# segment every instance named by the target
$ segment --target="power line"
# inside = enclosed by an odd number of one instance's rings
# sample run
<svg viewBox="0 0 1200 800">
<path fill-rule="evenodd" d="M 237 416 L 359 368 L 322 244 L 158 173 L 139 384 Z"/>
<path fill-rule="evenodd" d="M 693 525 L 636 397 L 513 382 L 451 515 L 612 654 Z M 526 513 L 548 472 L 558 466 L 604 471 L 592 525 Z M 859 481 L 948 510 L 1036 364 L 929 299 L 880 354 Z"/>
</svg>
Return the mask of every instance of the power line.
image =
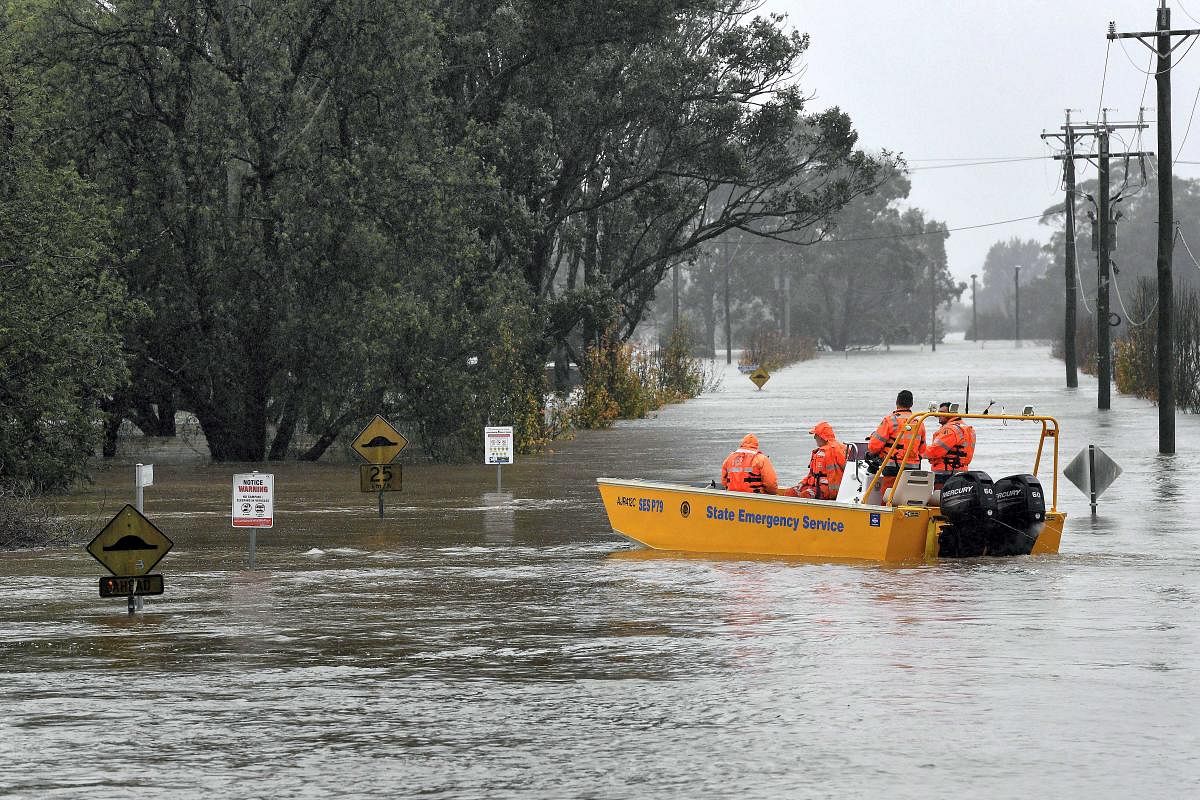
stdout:
<svg viewBox="0 0 1200 800">
<path fill-rule="evenodd" d="M 1194 22 L 1200 25 L 1200 21 L 1183 7 L 1182 3 L 1176 0 L 1176 3 L 1186 16 L 1187 16 Z"/>
<path fill-rule="evenodd" d="M 983 228 L 1042 218 L 1044 214 L 1039 214 L 1030 216 L 951 228 L 940 228 L 935 230 L 907 233 L 842 239 L 820 240 L 813 244 L 824 243 L 833 244 L 847 242 L 871 241 L 876 240 L 910 238 L 921 236 L 937 235 L 946 233 Z"/>
<path fill-rule="evenodd" d="M 1107 70 L 1112 43 L 1110 39 L 1107 44 L 1106 48 L 1104 64 L 1102 74 L 1102 80 L 1100 90 L 1100 94 L 1096 113 L 1094 119 L 1100 119 L 1100 111 L 1103 106 L 1104 97 L 1106 82 Z"/>
<path fill-rule="evenodd" d="M 907 168 L 907 172 L 963 167 L 1003 164 L 1021 162 L 1045 160 L 1053 156 L 1031 156 L 1029 157 L 1021 157 L 987 160 L 953 163 L 911 167 Z"/>
<path fill-rule="evenodd" d="M 1159 71 L 1151 70 L 1150 71 L 1144 70 L 1135 63 L 1127 50 L 1123 41 L 1118 39 L 1122 50 L 1125 54 L 1131 65 L 1136 70 L 1140 72 L 1144 72 L 1149 76 L 1156 76 L 1172 70 L 1176 67 L 1184 60 L 1196 43 L 1196 39 L 1193 39 L 1181 56 L 1177 59 L 1168 67 L 1164 70 Z M 1109 45 L 1111 48 L 1111 40 Z"/>
<path fill-rule="evenodd" d="M 1198 85 L 1197 91 L 1193 103 L 1186 128 L 1179 147 L 1171 164 L 1177 163 L 1187 139 L 1191 129 L 1198 102 L 1200 102 L 1200 85 Z"/>
<path fill-rule="evenodd" d="M 1041 156 L 988 156 L 966 157 L 916 158 L 903 157 L 905 161 L 931 161 L 954 162 L 979 161 L 990 161 L 1013 160 L 1040 158 Z"/>
<path fill-rule="evenodd" d="M 1114 277 L 1111 283 L 1115 290 L 1119 305 L 1124 313 L 1127 324 L 1131 327 L 1141 327 L 1147 324 L 1153 316 L 1154 312 L 1157 307 L 1158 302 L 1157 297 L 1145 319 L 1140 322 L 1135 322 L 1132 318 L 1127 308 L 1124 303 L 1119 286 L 1119 281 Z"/>
</svg>

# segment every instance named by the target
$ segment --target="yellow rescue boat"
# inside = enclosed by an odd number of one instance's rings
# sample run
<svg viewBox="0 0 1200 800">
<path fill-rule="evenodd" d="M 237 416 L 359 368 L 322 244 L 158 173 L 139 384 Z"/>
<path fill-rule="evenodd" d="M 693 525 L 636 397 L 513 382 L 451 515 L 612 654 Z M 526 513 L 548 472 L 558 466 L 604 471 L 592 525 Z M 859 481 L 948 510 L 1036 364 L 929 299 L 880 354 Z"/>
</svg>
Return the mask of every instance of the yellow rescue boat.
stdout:
<svg viewBox="0 0 1200 800">
<path fill-rule="evenodd" d="M 972 471 L 952 474 L 937 491 L 934 472 L 901 468 L 893 486 L 882 491 L 882 472 L 872 473 L 864 491 L 848 471 L 838 500 L 815 500 L 746 493 L 651 481 L 598 478 L 598 486 L 613 531 L 652 549 L 693 552 L 758 554 L 897 562 L 950 557 L 1058 553 L 1066 514 L 1057 510 L 1059 424 L 1053 417 L 1033 415 L 955 414 L 962 419 L 1004 424 L 1015 422 L 1041 426 L 1031 473 L 1009 476 L 993 483 L 987 473 Z M 1052 443 L 1049 506 L 1037 475 L 1047 440 Z M 848 460 L 864 460 L 860 445 L 848 446 Z M 895 444 L 883 456 L 889 464 L 895 454 L 903 465 L 909 453 L 894 453 Z M 937 413 L 915 414 L 909 421 L 909 429 Z"/>
</svg>

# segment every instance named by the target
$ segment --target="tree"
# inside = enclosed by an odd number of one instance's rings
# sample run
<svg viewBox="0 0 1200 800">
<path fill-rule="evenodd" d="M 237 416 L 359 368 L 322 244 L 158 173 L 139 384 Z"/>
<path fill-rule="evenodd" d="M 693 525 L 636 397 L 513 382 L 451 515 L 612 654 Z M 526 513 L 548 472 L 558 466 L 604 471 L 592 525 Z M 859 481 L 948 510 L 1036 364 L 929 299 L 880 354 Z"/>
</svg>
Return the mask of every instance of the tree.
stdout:
<svg viewBox="0 0 1200 800">
<path fill-rule="evenodd" d="M 28 18 L 21 9 L 0 6 L 0 488 L 24 483 L 39 491 L 64 490 L 85 474 L 85 467 L 103 433 L 102 405 L 126 379 L 121 327 L 131 312 L 123 287 L 108 259 L 110 215 L 94 189 L 68 165 L 56 165 L 53 141 L 48 135 L 48 122 L 56 112 L 56 102 L 26 60 Z"/>
</svg>

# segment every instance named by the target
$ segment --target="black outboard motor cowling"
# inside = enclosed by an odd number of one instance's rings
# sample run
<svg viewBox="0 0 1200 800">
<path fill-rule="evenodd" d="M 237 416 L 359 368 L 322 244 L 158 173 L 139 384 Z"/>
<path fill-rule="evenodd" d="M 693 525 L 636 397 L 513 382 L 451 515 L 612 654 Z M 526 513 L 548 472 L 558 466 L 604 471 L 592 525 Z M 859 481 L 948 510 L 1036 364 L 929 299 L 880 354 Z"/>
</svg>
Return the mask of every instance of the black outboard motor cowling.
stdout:
<svg viewBox="0 0 1200 800">
<path fill-rule="evenodd" d="M 996 482 L 994 488 L 997 505 L 996 524 L 992 543 L 988 546 L 988 553 L 995 555 L 1025 555 L 1031 552 L 1045 520 L 1045 498 L 1041 484 L 1034 475 L 1022 474 L 1005 477 Z"/>
<path fill-rule="evenodd" d="M 995 490 L 990 475 L 981 471 L 969 471 L 954 474 L 948 478 L 940 494 L 940 512 L 949 522 L 942 527 L 939 537 L 939 556 L 944 557 L 970 557 L 983 555 L 987 552 L 995 517 L 997 512 Z"/>
</svg>

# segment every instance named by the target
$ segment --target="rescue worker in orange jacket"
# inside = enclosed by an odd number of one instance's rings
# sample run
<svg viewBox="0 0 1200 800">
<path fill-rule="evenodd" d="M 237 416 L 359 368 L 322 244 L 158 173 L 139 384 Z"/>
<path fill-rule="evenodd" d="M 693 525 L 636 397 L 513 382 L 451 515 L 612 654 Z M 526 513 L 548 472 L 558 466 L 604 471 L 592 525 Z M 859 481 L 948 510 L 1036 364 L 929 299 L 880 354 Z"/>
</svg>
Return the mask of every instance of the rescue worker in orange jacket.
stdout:
<svg viewBox="0 0 1200 800">
<path fill-rule="evenodd" d="M 873 434 L 868 438 L 868 452 L 879 460 L 885 457 L 893 442 L 897 444 L 888 459 L 889 463 L 883 465 L 883 476 L 880 488 L 886 490 L 893 485 L 903 459 L 907 469 L 919 469 L 926 438 L 923 421 L 911 430 L 906 430 L 912 415 L 913 394 L 908 390 L 901 390 L 896 397 L 896 409 L 890 414 L 884 417 Z M 911 441 L 911 447 L 905 455 Z"/>
<path fill-rule="evenodd" d="M 836 500 L 846 466 L 846 446 L 838 440 L 830 423 L 826 421 L 820 421 L 808 432 L 814 436 L 817 446 L 811 453 L 808 475 L 798 484 L 781 492 L 781 495 L 813 499 Z"/>
<path fill-rule="evenodd" d="M 939 405 L 938 419 L 941 426 L 934 435 L 931 443 L 925 449 L 925 456 L 930 462 L 931 469 L 936 473 L 953 473 L 967 470 L 973 457 L 976 443 L 976 433 L 973 427 L 965 423 L 952 408 L 952 403 L 944 402 Z M 937 475 L 937 482 L 942 483 L 948 475 Z"/>
<path fill-rule="evenodd" d="M 722 484 L 726 490 L 775 495 L 778 489 L 777 474 L 768 456 L 760 451 L 757 437 L 751 433 L 743 438 L 739 447 L 725 459 L 722 468 Z"/>
</svg>

